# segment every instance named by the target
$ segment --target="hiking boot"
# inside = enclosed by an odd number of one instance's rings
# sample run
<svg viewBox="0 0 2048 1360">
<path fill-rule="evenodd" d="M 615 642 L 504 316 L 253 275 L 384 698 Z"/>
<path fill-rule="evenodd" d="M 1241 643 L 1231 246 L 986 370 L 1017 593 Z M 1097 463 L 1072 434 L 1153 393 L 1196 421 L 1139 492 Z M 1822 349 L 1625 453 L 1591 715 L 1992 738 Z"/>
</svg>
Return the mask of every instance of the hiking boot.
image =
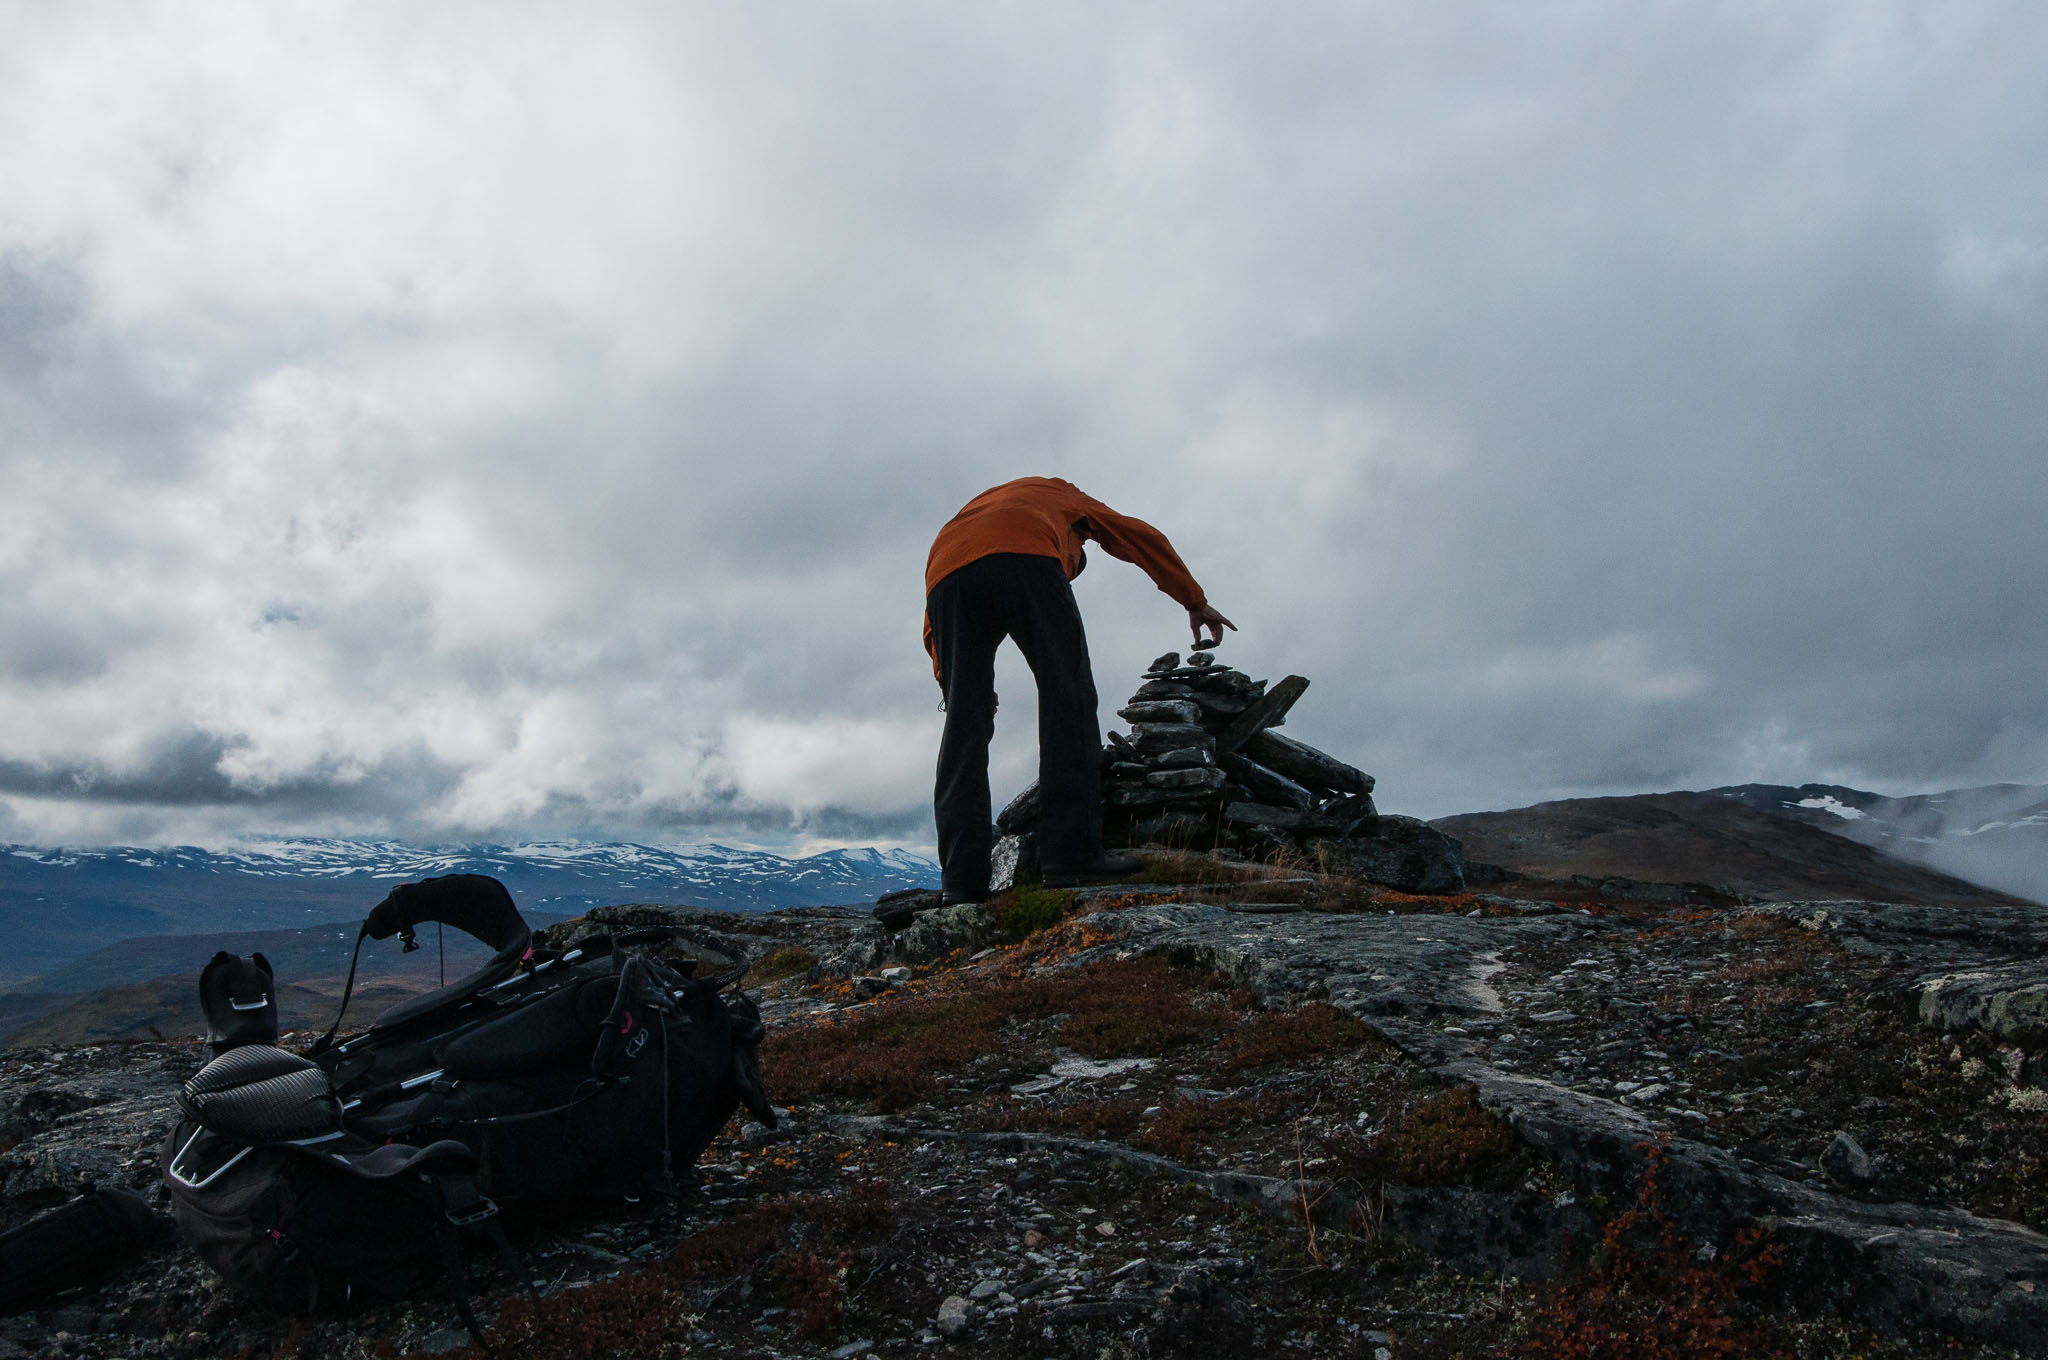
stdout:
<svg viewBox="0 0 2048 1360">
<path fill-rule="evenodd" d="M 1046 866 L 1041 877 L 1046 888 L 1070 888 L 1111 881 L 1136 873 L 1142 866 L 1139 861 L 1125 856 L 1103 853 L 1087 863 L 1075 866 L 1058 867 Z"/>
<path fill-rule="evenodd" d="M 979 903 L 988 899 L 992 895 L 986 888 L 976 891 L 966 891 L 948 888 L 941 892 L 941 906 L 952 906 Z"/>
</svg>

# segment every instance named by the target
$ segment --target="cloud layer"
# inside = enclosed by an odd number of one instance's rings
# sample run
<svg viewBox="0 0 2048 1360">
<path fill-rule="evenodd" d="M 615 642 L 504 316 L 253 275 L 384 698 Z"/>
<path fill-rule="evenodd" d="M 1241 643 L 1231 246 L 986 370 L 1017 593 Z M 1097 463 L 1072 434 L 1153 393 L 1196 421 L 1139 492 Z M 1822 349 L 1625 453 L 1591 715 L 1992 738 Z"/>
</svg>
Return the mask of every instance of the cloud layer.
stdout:
<svg viewBox="0 0 2048 1360">
<path fill-rule="evenodd" d="M 803 6 L 759 13 L 670 6 L 91 6 L 14 9 L 0 60 L 0 448 L 0 840 L 217 839 L 247 832 L 926 840 L 937 697 L 916 640 L 924 550 L 960 502 L 1009 476 L 1050 472 L 1166 529 L 1240 633 L 1228 657 L 1255 674 L 1312 677 L 1292 730 L 1375 771 L 1388 808 L 1433 815 L 1579 793 L 1823 778 L 1896 792 L 1999 779 L 2048 782 L 2048 461 L 2047 18 L 2023 5 L 1864 3 L 1797 7 L 1443 6 Z M 1106 697 L 1185 633 L 1175 607 L 1114 562 L 1077 583 Z M 1021 785 L 1033 761 L 1029 676 L 1007 659 L 997 787 Z"/>
</svg>

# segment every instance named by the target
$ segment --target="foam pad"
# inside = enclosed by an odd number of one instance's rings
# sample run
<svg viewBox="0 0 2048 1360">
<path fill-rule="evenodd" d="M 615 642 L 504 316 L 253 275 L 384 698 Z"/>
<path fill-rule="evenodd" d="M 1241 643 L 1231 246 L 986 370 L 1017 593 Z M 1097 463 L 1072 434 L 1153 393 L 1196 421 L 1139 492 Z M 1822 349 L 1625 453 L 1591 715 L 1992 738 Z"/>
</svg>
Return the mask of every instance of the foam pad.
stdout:
<svg viewBox="0 0 2048 1360">
<path fill-rule="evenodd" d="M 230 1050 L 202 1067 L 177 1093 L 177 1104 L 190 1119 L 217 1135 L 250 1146 L 265 1146 L 319 1137 L 341 1130 L 339 1103 L 333 1095 L 328 1074 L 309 1060 L 274 1047 L 251 1045 Z"/>
</svg>

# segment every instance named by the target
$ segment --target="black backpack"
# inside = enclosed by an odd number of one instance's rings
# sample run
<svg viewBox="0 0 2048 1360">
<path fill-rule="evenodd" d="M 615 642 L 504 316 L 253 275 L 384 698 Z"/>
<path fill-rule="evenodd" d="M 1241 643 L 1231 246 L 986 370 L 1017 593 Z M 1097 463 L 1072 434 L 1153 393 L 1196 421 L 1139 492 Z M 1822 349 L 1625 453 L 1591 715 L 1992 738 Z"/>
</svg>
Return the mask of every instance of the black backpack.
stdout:
<svg viewBox="0 0 2048 1360">
<path fill-rule="evenodd" d="M 246 1295 L 287 1312 L 307 1313 L 403 1296 L 439 1274 L 474 1332 L 461 1272 L 463 1234 L 482 1234 L 511 1261 L 496 1215 L 498 1200 L 547 1208 L 671 1188 L 741 1104 L 772 1127 L 757 1064 L 762 1028 L 755 1004 L 733 988 L 747 969 L 742 951 L 676 927 L 587 937 L 565 952 L 538 950 L 503 885 L 482 875 L 453 875 L 398 887 L 370 913 L 357 940 L 399 938 L 410 950 L 418 925 L 436 920 L 491 945 L 495 955 L 472 975 L 388 1011 L 365 1030 L 335 1043 L 342 1018 L 303 1056 L 260 1042 L 228 1048 L 179 1090 L 180 1121 L 159 1157 L 183 1239 Z M 679 943 L 719 965 L 702 977 L 705 958 L 663 962 L 645 951 Z M 354 986 L 353 961 L 341 1013 Z"/>
</svg>

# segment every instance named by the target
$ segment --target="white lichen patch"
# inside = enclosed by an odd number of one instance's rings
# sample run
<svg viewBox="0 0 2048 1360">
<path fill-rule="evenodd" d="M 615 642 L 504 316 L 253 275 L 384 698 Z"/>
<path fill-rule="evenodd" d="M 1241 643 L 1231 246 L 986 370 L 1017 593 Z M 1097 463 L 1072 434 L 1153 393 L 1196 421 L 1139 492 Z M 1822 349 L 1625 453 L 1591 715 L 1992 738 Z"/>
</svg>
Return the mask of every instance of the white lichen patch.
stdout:
<svg viewBox="0 0 2048 1360">
<path fill-rule="evenodd" d="M 2005 1088 L 1992 1096 L 1992 1103 L 2003 1101 L 2007 1108 L 2015 1112 L 2028 1113 L 2048 1113 L 2048 1090 L 2036 1087 L 2014 1087 Z"/>
</svg>

